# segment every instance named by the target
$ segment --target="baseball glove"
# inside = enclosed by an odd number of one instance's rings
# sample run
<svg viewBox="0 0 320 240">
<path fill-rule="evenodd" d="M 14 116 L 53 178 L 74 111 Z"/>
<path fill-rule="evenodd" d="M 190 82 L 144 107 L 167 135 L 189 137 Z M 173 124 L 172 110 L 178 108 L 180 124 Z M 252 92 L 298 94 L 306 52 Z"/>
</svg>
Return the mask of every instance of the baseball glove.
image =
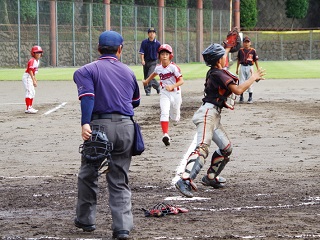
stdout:
<svg viewBox="0 0 320 240">
<path fill-rule="evenodd" d="M 148 210 L 144 208 L 140 209 L 144 211 L 145 217 L 151 217 L 149 216 L 158 217 L 162 217 L 166 215 L 182 213 L 184 213 L 188 212 L 188 210 L 184 208 L 179 208 L 166 203 L 161 202 L 161 203 L 156 204 L 154 207 Z"/>
<path fill-rule="evenodd" d="M 239 51 L 239 50 L 241 46 L 241 39 L 237 28 L 233 28 L 232 30 L 228 32 L 226 39 L 223 41 L 223 45 L 225 49 L 227 48 L 231 48 L 230 51 L 230 53 L 236 52 Z"/>
<path fill-rule="evenodd" d="M 85 142 L 79 146 L 79 153 L 81 153 L 83 158 L 87 161 L 91 163 L 95 163 L 99 166 L 98 170 L 99 174 L 100 175 L 107 172 L 111 156 L 110 152 L 113 150 L 113 143 L 109 141 L 106 134 L 104 130 L 104 127 L 99 125 L 90 125 L 90 126 L 92 130 L 91 137 L 87 140 L 83 141 Z"/>
</svg>

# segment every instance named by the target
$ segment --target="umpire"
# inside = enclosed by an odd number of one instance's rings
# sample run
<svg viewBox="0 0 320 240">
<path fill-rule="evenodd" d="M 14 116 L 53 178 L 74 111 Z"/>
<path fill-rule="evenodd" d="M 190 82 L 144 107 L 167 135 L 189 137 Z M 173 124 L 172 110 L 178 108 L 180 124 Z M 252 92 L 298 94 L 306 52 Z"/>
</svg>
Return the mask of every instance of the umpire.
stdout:
<svg viewBox="0 0 320 240">
<path fill-rule="evenodd" d="M 81 102 L 81 113 L 82 139 L 87 140 L 90 138 L 92 131 L 90 124 L 103 126 L 109 141 L 113 143 L 112 159 L 109 165 L 109 171 L 106 175 L 109 193 L 109 204 L 113 222 L 111 227 L 113 231 L 113 238 L 120 239 L 129 239 L 129 234 L 133 227 L 133 220 L 131 200 L 131 192 L 129 185 L 128 173 L 132 157 L 132 148 L 134 136 L 134 127 L 131 118 L 134 114 L 134 108 L 139 106 L 140 102 L 140 94 L 138 84 L 134 73 L 124 64 L 119 61 L 123 47 L 123 39 L 121 35 L 114 31 L 106 31 L 100 34 L 98 50 L 101 55 L 98 60 L 83 66 L 75 72 L 73 78 L 78 90 L 78 96 Z M 76 208 L 76 217 L 74 221 L 75 226 L 82 229 L 87 232 L 91 232 L 95 230 L 97 200 L 98 188 L 98 169 L 101 164 L 82 157 L 81 161 L 81 165 L 78 176 L 78 196 Z"/>
<path fill-rule="evenodd" d="M 158 54 L 158 50 L 161 44 L 160 43 L 156 38 L 156 30 L 152 27 L 148 29 L 148 38 L 142 41 L 139 52 L 141 57 L 141 64 L 143 65 L 144 79 L 146 79 L 153 73 L 155 68 L 157 64 Z M 147 86 L 144 86 L 144 91 L 145 89 L 146 96 L 150 96 L 151 92 L 151 88 L 152 86 L 156 90 L 159 95 L 160 91 L 160 86 L 159 82 L 155 79 L 152 79 Z"/>
</svg>

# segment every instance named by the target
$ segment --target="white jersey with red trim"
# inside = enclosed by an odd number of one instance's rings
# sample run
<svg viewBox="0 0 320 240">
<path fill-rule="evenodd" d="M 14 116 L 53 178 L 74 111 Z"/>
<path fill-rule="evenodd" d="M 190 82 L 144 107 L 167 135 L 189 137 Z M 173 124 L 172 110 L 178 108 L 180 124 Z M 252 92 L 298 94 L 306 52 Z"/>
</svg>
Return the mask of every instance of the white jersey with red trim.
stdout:
<svg viewBox="0 0 320 240">
<path fill-rule="evenodd" d="M 154 71 L 159 77 L 160 79 L 160 84 L 162 88 L 165 88 L 165 86 L 170 85 L 174 85 L 178 80 L 179 82 L 179 77 L 183 76 L 182 75 L 180 69 L 175 63 L 171 62 L 170 63 L 168 66 L 164 67 L 163 65 L 159 64 L 156 67 Z M 178 89 L 176 90 L 179 90 L 179 86 Z"/>
</svg>

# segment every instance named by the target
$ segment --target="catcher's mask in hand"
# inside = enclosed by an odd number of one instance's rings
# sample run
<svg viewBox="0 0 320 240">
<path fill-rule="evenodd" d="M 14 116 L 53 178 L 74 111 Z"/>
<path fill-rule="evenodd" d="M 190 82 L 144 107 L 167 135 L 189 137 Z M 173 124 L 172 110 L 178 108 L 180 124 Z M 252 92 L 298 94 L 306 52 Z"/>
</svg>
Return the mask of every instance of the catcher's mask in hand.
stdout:
<svg viewBox="0 0 320 240">
<path fill-rule="evenodd" d="M 79 153 L 81 153 L 84 158 L 90 161 L 102 161 L 108 157 L 109 157 L 110 153 L 113 149 L 113 143 L 109 141 L 106 134 L 104 130 L 104 127 L 100 125 L 90 125 L 92 132 L 90 139 L 84 141 L 84 143 L 79 146 Z"/>
</svg>

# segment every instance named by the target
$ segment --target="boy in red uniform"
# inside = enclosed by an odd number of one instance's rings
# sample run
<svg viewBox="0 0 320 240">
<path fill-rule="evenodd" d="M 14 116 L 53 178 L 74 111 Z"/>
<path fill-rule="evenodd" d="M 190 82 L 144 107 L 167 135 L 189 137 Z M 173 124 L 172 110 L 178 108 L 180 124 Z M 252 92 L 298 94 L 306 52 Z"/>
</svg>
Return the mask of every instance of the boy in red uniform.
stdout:
<svg viewBox="0 0 320 240">
<path fill-rule="evenodd" d="M 160 105 L 161 111 L 160 122 L 163 133 L 164 134 L 162 140 L 165 145 L 168 146 L 170 145 L 171 139 L 169 135 L 169 118 L 177 122 L 180 120 L 180 110 L 182 102 L 181 87 L 180 87 L 184 82 L 180 69 L 176 64 L 171 61 L 173 57 L 173 51 L 171 46 L 167 44 L 162 44 L 158 50 L 160 62 L 156 67 L 153 73 L 146 79 L 142 81 L 144 86 L 147 86 L 158 74 L 160 78 Z"/>
<path fill-rule="evenodd" d="M 22 80 L 25 90 L 25 98 L 26 108 L 25 113 L 31 114 L 35 114 L 39 111 L 35 109 L 33 107 L 33 100 L 35 96 L 35 87 L 37 87 L 37 81 L 35 77 L 35 76 L 38 71 L 39 64 L 39 60 L 42 56 L 43 52 L 42 48 L 39 46 L 33 46 L 31 50 L 31 54 L 32 58 L 28 61 L 26 70 L 24 74 L 23 75 Z"/>
</svg>

